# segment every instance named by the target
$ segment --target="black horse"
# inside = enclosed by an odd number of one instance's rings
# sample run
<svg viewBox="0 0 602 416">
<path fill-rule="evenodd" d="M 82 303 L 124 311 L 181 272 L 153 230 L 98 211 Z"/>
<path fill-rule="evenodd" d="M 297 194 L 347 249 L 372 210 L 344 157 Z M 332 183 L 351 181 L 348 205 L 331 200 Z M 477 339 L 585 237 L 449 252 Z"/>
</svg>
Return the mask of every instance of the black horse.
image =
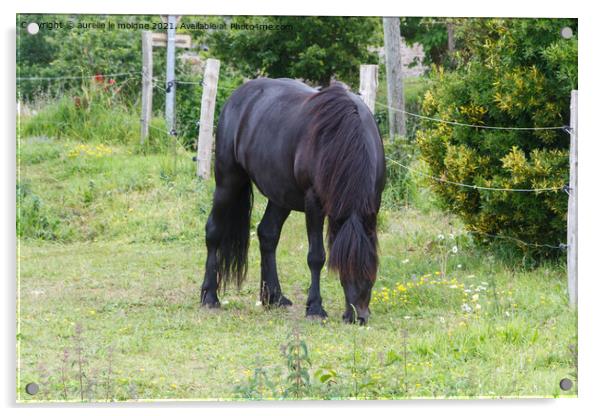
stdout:
<svg viewBox="0 0 602 416">
<path fill-rule="evenodd" d="M 217 290 L 233 280 L 239 287 L 246 275 L 253 182 L 270 201 L 257 231 L 261 254 L 261 275 L 260 298 L 263 304 L 285 306 L 293 304 L 282 293 L 277 273 L 275 253 L 283 224 L 292 210 L 305 212 L 309 249 L 307 260 L 311 273 L 311 283 L 306 308 L 306 316 L 326 317 L 320 292 L 320 273 L 326 259 L 323 241 L 324 218 L 328 217 L 329 268 L 339 272 L 346 299 L 344 321 L 366 323 L 369 315 L 369 304 L 378 264 L 376 222 L 385 180 L 385 169 L 383 145 L 373 115 L 359 97 L 349 92 L 340 84 L 334 83 L 320 92 L 295 80 L 263 78 L 249 81 L 234 92 L 223 108 L 218 123 L 215 153 L 215 190 L 212 209 L 206 225 L 207 258 L 204 280 L 201 290 L 201 304 L 208 307 L 219 307 Z"/>
</svg>

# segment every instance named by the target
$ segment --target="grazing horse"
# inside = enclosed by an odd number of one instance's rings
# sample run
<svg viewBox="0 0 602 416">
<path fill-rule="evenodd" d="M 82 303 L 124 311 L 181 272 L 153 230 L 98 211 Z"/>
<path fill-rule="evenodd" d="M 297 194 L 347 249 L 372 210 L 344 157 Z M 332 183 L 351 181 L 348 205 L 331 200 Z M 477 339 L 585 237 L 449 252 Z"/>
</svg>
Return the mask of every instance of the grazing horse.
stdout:
<svg viewBox="0 0 602 416">
<path fill-rule="evenodd" d="M 247 82 L 233 93 L 223 108 L 218 122 L 214 168 L 216 187 L 213 198 L 213 206 L 206 225 L 207 256 L 204 279 L 201 289 L 201 305 L 219 308 L 218 289 L 233 281 L 239 286 L 246 276 L 250 221 L 253 200 L 252 183 L 270 200 L 257 230 L 261 255 L 261 275 L 260 298 L 263 305 L 293 305 L 282 293 L 277 273 L 275 253 L 283 225 L 292 210 L 304 212 L 309 244 L 307 260 L 312 277 L 306 307 L 307 317 L 326 317 L 320 292 L 320 274 L 326 260 L 323 238 L 324 219 L 328 217 L 329 268 L 338 271 L 347 306 L 342 318 L 347 322 L 365 324 L 369 315 L 369 304 L 378 266 L 376 223 L 385 179 L 385 167 L 383 145 L 373 115 L 359 97 L 347 91 L 341 84 L 335 83 L 319 91 L 295 80 L 261 78 Z"/>
</svg>

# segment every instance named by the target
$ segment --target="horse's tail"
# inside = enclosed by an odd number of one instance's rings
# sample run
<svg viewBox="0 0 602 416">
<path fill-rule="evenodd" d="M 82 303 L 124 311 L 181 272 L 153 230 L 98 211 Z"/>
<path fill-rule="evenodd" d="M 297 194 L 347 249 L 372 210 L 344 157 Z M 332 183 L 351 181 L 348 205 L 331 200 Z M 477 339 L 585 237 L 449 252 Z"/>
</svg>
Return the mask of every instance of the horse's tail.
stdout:
<svg viewBox="0 0 602 416">
<path fill-rule="evenodd" d="M 218 284 L 223 292 L 228 284 L 235 282 L 238 289 L 245 279 L 247 271 L 247 258 L 249 242 L 250 221 L 253 203 L 252 183 L 249 181 L 241 188 L 237 197 L 228 206 L 223 225 L 223 233 L 220 237 L 220 243 L 217 250 L 218 270 Z"/>
</svg>

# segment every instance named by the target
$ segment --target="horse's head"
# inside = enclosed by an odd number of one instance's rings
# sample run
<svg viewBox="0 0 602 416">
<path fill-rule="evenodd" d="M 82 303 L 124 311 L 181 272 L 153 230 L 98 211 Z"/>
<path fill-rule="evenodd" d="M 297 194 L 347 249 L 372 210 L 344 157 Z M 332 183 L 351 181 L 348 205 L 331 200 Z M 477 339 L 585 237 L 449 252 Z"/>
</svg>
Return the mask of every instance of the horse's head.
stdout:
<svg viewBox="0 0 602 416">
<path fill-rule="evenodd" d="M 376 214 L 361 216 L 353 214 L 341 220 L 329 219 L 330 254 L 329 263 L 331 268 L 338 270 L 342 287 L 345 293 L 346 305 L 346 310 L 343 316 L 344 322 L 353 323 L 357 320 L 361 324 L 366 324 L 370 313 L 369 308 L 372 288 L 376 277 L 377 262 Z"/>
</svg>

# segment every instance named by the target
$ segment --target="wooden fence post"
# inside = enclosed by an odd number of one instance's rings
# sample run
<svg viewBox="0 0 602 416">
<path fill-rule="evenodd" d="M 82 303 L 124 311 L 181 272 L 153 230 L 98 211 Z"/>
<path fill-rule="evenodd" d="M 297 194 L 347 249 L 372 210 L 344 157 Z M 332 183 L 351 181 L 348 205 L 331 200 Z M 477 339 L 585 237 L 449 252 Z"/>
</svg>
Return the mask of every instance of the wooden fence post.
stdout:
<svg viewBox="0 0 602 416">
<path fill-rule="evenodd" d="M 359 92 L 362 99 L 369 108 L 374 115 L 378 81 L 378 65 L 360 65 L 360 88 Z"/>
<path fill-rule="evenodd" d="M 213 125 L 216 99 L 220 65 L 220 61 L 215 59 L 207 59 L 203 81 L 203 85 L 199 126 L 199 131 L 197 147 L 197 176 L 206 179 L 210 176 L 210 171 L 213 142 Z"/>
<path fill-rule="evenodd" d="M 570 154 L 569 158 L 570 168 L 569 191 L 567 221 L 567 264 L 569 301 L 571 306 L 575 307 L 577 305 L 578 295 L 578 214 L 578 162 L 577 158 L 578 154 L 578 90 L 571 90 L 570 118 Z"/>
<path fill-rule="evenodd" d="M 166 74 L 166 82 L 165 113 L 167 128 L 171 135 L 175 137 L 175 109 L 176 87 L 175 71 L 176 39 L 176 16 L 170 14 L 167 18 L 168 25 L 167 29 Z"/>
<path fill-rule="evenodd" d="M 397 135 L 406 136 L 405 119 L 405 105 L 401 53 L 400 17 L 383 17 L 385 55 L 389 113 L 389 140 L 393 141 Z"/>
<path fill-rule="evenodd" d="M 152 115 L 152 103 L 153 87 L 152 83 L 153 71 L 152 42 L 152 32 L 148 31 L 142 31 L 142 98 L 141 121 L 141 133 L 140 144 L 143 145 L 148 136 L 149 130 L 149 125 Z"/>
</svg>

